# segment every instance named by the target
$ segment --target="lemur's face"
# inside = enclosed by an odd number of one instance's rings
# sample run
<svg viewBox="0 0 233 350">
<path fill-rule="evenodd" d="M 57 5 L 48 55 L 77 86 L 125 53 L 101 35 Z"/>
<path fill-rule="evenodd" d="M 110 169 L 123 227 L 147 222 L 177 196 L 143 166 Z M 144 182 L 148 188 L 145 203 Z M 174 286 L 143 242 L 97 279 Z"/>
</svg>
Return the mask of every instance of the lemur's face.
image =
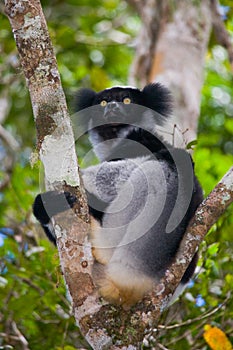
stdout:
<svg viewBox="0 0 233 350">
<path fill-rule="evenodd" d="M 140 93 L 141 93 L 138 89 L 115 87 L 113 88 L 104 90 L 96 94 L 96 96 L 92 104 L 98 106 L 98 117 L 102 118 L 104 129 L 114 129 L 111 131 L 116 131 L 117 129 L 126 128 L 126 125 L 131 122 L 128 117 L 132 115 L 133 108 L 135 109 L 134 104 L 140 104 Z"/>
<path fill-rule="evenodd" d="M 89 129 L 89 133 L 93 132 L 97 132 L 100 137 L 104 140 L 113 139 L 118 137 L 122 137 L 124 133 L 131 128 L 132 119 L 132 115 L 136 115 L 134 111 L 136 105 L 140 104 L 140 90 L 129 88 L 115 87 L 110 89 L 106 89 L 96 94 L 92 102 L 92 107 L 94 112 L 92 120 L 90 125 L 94 128 L 91 132 Z M 95 127 L 96 123 L 101 124 Z"/>
<path fill-rule="evenodd" d="M 115 88 L 107 89 L 97 94 L 95 99 L 94 104 L 102 106 L 103 112 L 103 117 L 110 123 L 114 125 L 116 121 L 118 125 L 118 118 L 122 119 L 122 122 L 127 122 L 127 114 L 132 110 L 132 104 L 139 103 L 140 97 L 140 91 L 136 89 L 131 89 L 116 87 Z M 115 118 L 117 119 L 115 122 Z"/>
<path fill-rule="evenodd" d="M 79 114 L 78 127 L 82 126 L 92 139 L 92 143 L 95 143 L 97 139 L 106 140 L 114 139 L 118 137 L 123 138 L 135 128 L 139 128 L 149 130 L 153 130 L 155 125 L 163 125 L 164 120 L 169 114 L 171 109 L 170 104 L 171 100 L 169 91 L 158 83 L 148 85 L 141 90 L 133 87 L 122 87 L 116 86 L 112 88 L 101 91 L 97 93 L 90 89 L 82 89 L 78 92 L 76 102 L 76 111 L 81 113 Z"/>
</svg>

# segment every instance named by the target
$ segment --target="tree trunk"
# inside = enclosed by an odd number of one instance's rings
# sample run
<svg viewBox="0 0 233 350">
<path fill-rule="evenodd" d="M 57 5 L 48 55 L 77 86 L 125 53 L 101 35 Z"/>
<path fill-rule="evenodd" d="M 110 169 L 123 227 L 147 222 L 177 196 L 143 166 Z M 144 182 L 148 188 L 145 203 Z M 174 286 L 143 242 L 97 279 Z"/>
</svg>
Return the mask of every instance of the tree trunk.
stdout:
<svg viewBox="0 0 233 350">
<path fill-rule="evenodd" d="M 174 135 L 173 125 L 177 123 L 177 131 L 184 136 L 184 145 L 196 139 L 197 126 L 200 107 L 201 89 L 203 84 L 204 68 L 204 60 L 207 50 L 212 24 L 211 0 L 196 1 L 176 0 L 173 2 L 166 0 L 160 3 L 163 3 L 163 8 L 159 7 L 154 9 L 159 13 L 157 17 L 150 11 L 151 1 L 145 2 L 144 6 L 136 7 L 142 20 L 142 29 L 138 39 L 136 55 L 132 67 L 130 79 L 130 84 L 138 80 L 140 85 L 154 81 L 161 82 L 171 90 L 174 100 L 174 122 L 170 130 L 170 142 L 175 142 L 175 146 L 182 146 L 182 137 L 179 138 Z M 154 48 L 150 61 L 145 61 L 146 53 L 142 49 L 145 45 Z M 159 27 L 156 31 L 156 37 L 147 33 L 153 32 L 152 27 Z M 145 68 L 140 63 L 144 61 Z M 153 18 L 157 23 L 152 22 Z M 157 42 L 153 42 L 157 37 Z M 154 6 L 156 5 L 156 1 L 154 1 Z"/>
<path fill-rule="evenodd" d="M 14 35 L 27 84 L 30 94 L 37 131 L 37 148 L 44 167 L 46 190 L 69 191 L 78 198 L 78 202 L 75 206 L 75 216 L 72 210 L 64 214 L 57 215 L 54 227 L 57 238 L 57 243 L 63 272 L 74 306 L 82 304 L 86 299 L 88 295 L 92 293 L 94 288 L 91 276 L 91 267 L 93 262 L 91 248 L 87 241 L 87 236 L 89 232 L 89 225 L 88 206 L 86 200 L 85 191 L 80 184 L 74 138 L 65 98 L 60 79 L 52 44 L 50 40 L 46 23 L 39 0 L 26 0 L 18 1 L 10 0 L 5 2 L 5 11 L 10 21 Z"/>
</svg>

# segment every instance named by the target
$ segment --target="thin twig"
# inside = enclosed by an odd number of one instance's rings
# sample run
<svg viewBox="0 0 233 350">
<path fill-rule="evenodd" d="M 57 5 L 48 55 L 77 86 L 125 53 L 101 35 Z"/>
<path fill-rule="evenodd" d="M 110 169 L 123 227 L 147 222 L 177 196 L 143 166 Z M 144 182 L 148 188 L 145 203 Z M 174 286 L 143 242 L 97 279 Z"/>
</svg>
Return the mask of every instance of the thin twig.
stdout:
<svg viewBox="0 0 233 350">
<path fill-rule="evenodd" d="M 0 333 L 0 337 L 10 339 L 15 341 L 19 341 L 19 340 L 18 336 L 13 335 L 1 332 Z"/>
<path fill-rule="evenodd" d="M 19 277 L 19 279 L 23 281 L 23 282 L 27 284 L 32 288 L 36 290 L 41 296 L 44 295 L 44 290 L 33 283 L 30 279 L 22 277 Z"/>
<path fill-rule="evenodd" d="M 24 336 L 20 331 L 17 326 L 15 322 L 13 321 L 11 325 L 12 327 L 12 329 L 18 337 L 18 339 L 21 343 L 22 345 L 22 349 L 25 350 L 30 350 L 28 346 L 28 342 L 26 338 Z"/>
<path fill-rule="evenodd" d="M 164 346 L 160 343 L 158 343 L 156 344 L 159 349 L 164 350 L 170 350 L 168 348 Z"/>
<path fill-rule="evenodd" d="M 0 185 L 0 192 L 4 189 L 9 185 L 14 164 L 15 152 L 19 149 L 19 145 L 18 143 L 12 135 L 0 124 L 0 137 L 6 145 L 6 146 L 9 150 L 7 154 L 6 158 L 1 169 L 5 171 L 4 178 L 1 180 Z"/>
<path fill-rule="evenodd" d="M 201 320 L 207 318 L 217 312 L 227 303 L 230 298 L 228 297 L 227 297 L 222 304 L 221 304 L 212 310 L 202 315 L 192 319 L 188 319 L 187 321 L 181 323 L 168 326 L 164 325 L 158 325 L 158 328 L 161 329 L 169 329 L 180 328 L 178 327 L 189 325 L 193 323 Z"/>
<path fill-rule="evenodd" d="M 0 137 L 7 145 L 11 150 L 15 152 L 16 151 L 19 149 L 19 144 L 13 136 L 1 125 L 0 126 Z"/>
</svg>

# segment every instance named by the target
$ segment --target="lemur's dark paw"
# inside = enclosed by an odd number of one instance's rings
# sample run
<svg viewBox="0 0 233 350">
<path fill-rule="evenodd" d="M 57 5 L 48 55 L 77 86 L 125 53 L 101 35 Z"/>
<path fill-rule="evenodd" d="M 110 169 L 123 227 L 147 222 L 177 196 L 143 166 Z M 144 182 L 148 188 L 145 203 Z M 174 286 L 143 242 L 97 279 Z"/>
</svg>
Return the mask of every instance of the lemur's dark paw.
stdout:
<svg viewBox="0 0 233 350">
<path fill-rule="evenodd" d="M 36 196 L 33 206 L 33 214 L 42 225 L 47 225 L 52 217 L 57 214 L 72 208 L 77 200 L 76 196 L 75 196 L 68 192 L 64 192 L 62 193 L 55 191 L 49 191 L 44 193 L 43 193 Z"/>
<path fill-rule="evenodd" d="M 73 208 L 74 205 L 77 201 L 78 200 L 77 197 L 69 192 L 64 192 L 65 197 L 71 209 L 72 208 Z"/>
</svg>

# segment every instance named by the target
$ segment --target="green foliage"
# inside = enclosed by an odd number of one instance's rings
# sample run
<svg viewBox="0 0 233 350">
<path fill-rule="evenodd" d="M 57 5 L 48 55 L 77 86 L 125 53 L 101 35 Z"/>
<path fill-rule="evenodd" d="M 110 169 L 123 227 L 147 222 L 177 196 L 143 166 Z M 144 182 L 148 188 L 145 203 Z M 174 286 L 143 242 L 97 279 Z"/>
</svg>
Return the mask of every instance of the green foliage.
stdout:
<svg viewBox="0 0 233 350">
<path fill-rule="evenodd" d="M 58 257 L 55 248 L 52 249 L 50 243 L 46 241 L 37 242 L 42 243 L 30 248 L 22 241 L 20 245 L 13 238 L 8 238 L 4 240 L 4 245 L 0 247 L 1 265 L 1 272 L 6 284 L 0 286 L 0 305 L 2 322 L 0 328 L 0 332 L 5 332 L 7 324 L 15 323 L 29 343 L 31 348 L 35 349 L 56 349 L 65 344 L 70 344 L 82 345 L 81 338 L 77 328 L 75 327 L 69 303 L 65 297 L 65 290 L 59 266 Z M 21 349 L 20 342 L 14 344 L 14 349 Z M 57 265 L 57 278 L 55 273 Z"/>
<path fill-rule="evenodd" d="M 53 6 L 56 6 L 56 11 L 52 11 L 50 7 L 47 7 L 47 2 L 44 3 L 44 9 L 49 25 L 50 33 L 56 48 L 56 54 L 61 75 L 62 76 L 63 86 L 69 88 L 68 96 L 72 91 L 76 91 L 79 86 L 92 86 L 95 90 L 100 90 L 114 84 L 125 84 L 127 80 L 129 66 L 132 60 L 133 51 L 130 47 L 135 33 L 139 26 L 139 21 L 135 15 L 131 17 L 125 2 L 117 0 L 111 1 L 97 2 L 89 1 L 54 1 Z"/>
</svg>

